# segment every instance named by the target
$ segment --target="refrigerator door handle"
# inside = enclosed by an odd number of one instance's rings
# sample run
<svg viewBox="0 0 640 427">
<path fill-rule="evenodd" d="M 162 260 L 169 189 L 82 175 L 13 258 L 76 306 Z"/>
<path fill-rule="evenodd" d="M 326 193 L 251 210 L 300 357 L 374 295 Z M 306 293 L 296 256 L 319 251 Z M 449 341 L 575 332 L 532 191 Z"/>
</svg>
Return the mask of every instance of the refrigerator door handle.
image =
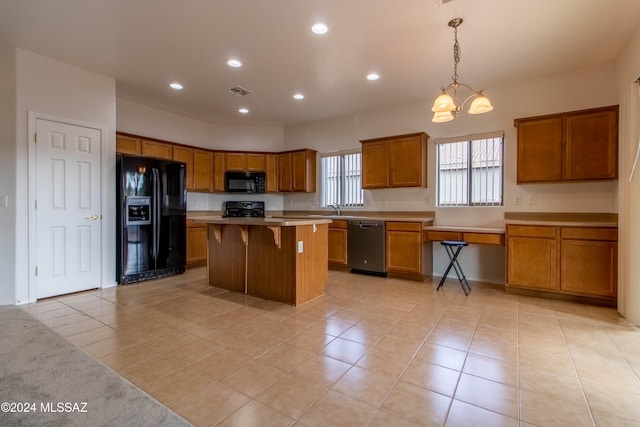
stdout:
<svg viewBox="0 0 640 427">
<path fill-rule="evenodd" d="M 159 172 L 156 168 L 152 168 L 153 186 L 152 221 L 152 257 L 154 258 L 154 262 L 157 263 L 157 257 L 159 252 L 160 236 L 160 211 L 159 206 L 161 195 Z"/>
</svg>

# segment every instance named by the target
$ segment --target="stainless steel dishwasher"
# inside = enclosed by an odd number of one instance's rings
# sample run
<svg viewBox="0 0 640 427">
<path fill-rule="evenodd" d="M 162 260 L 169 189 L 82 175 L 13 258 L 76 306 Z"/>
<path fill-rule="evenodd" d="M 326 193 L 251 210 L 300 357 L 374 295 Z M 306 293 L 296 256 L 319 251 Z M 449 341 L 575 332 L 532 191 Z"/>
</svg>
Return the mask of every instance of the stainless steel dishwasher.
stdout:
<svg viewBox="0 0 640 427">
<path fill-rule="evenodd" d="M 358 273 L 369 273 L 386 276 L 385 261 L 385 222 L 382 220 L 348 220 L 347 246 L 348 258 L 348 264 L 350 271 Z"/>
</svg>

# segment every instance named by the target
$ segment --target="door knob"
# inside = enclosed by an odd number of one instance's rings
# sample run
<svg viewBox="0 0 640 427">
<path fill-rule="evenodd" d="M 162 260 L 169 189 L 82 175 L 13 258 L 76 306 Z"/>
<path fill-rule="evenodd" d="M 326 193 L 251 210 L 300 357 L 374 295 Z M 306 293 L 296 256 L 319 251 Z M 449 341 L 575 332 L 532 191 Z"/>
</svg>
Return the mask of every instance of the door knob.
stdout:
<svg viewBox="0 0 640 427">
<path fill-rule="evenodd" d="M 94 221 L 98 219 L 100 215 L 94 214 L 88 217 L 86 217 L 86 219 Z"/>
</svg>

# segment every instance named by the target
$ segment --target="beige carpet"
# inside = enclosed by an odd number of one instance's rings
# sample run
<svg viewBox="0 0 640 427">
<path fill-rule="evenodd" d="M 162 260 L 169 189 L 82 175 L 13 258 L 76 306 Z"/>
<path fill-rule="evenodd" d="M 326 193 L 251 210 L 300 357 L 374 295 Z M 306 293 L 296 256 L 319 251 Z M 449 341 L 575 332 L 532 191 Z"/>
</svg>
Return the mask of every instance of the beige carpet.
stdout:
<svg viewBox="0 0 640 427">
<path fill-rule="evenodd" d="M 0 306 L 0 426 L 22 425 L 31 426 L 189 426 L 189 423 L 114 372 L 68 342 L 20 308 L 12 306 Z"/>
</svg>

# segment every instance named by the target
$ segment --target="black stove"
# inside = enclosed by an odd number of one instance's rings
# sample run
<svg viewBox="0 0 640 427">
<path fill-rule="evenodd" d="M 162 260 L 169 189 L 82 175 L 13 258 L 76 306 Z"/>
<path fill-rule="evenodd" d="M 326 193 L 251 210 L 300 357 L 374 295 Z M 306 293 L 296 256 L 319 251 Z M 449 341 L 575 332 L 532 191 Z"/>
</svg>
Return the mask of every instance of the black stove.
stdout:
<svg viewBox="0 0 640 427">
<path fill-rule="evenodd" d="M 264 202 L 260 201 L 225 201 L 225 209 L 223 217 L 242 217 L 265 218 L 265 207 Z"/>
</svg>

